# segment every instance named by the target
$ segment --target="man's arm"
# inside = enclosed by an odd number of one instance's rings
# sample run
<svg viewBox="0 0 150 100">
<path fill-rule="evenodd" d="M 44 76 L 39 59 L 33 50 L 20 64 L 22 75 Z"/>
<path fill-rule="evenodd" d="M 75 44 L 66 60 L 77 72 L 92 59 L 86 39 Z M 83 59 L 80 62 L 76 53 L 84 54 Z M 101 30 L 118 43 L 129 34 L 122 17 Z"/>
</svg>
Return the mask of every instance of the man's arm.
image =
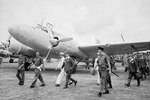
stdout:
<svg viewBox="0 0 150 100">
<path fill-rule="evenodd" d="M 42 68 L 45 72 L 45 68 L 43 59 L 41 57 L 41 62 Z"/>
<path fill-rule="evenodd" d="M 111 74 L 111 67 L 110 62 L 108 56 L 106 56 L 106 60 L 108 65 L 108 69 Z"/>
</svg>

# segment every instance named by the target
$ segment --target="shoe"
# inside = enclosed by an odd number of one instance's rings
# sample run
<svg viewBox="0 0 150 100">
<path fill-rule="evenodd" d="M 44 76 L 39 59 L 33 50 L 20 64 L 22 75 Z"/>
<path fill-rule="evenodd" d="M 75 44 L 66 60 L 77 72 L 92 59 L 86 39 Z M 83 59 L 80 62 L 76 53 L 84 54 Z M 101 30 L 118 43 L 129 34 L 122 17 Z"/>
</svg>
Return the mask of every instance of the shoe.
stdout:
<svg viewBox="0 0 150 100">
<path fill-rule="evenodd" d="M 36 86 L 30 86 L 30 88 L 34 88 Z"/>
<path fill-rule="evenodd" d="M 129 87 L 130 85 L 126 83 L 125 82 L 125 86 Z"/>
<path fill-rule="evenodd" d="M 112 88 L 112 86 L 107 87 L 110 88 Z"/>
<path fill-rule="evenodd" d="M 102 94 L 109 94 L 109 91 L 107 90 Z"/>
<path fill-rule="evenodd" d="M 67 89 L 69 87 L 64 86 L 66 87 L 63 87 L 63 89 Z"/>
<path fill-rule="evenodd" d="M 76 86 L 77 82 L 76 80 L 74 83 L 74 86 Z"/>
<path fill-rule="evenodd" d="M 54 85 L 57 87 L 58 87 L 61 85 L 59 84 Z"/>
<path fill-rule="evenodd" d="M 140 84 L 137 84 L 137 86 L 140 86 Z"/>
<path fill-rule="evenodd" d="M 19 86 L 21 82 L 19 82 L 18 84 Z"/>
<path fill-rule="evenodd" d="M 21 86 L 25 84 L 19 84 Z"/>
<path fill-rule="evenodd" d="M 46 84 L 41 84 L 40 87 L 44 87 L 45 85 Z"/>
<path fill-rule="evenodd" d="M 67 85 L 69 85 L 73 84 L 73 82 L 71 82 Z"/>
<path fill-rule="evenodd" d="M 98 97 L 101 97 L 102 95 L 102 93 L 100 91 L 98 94 Z"/>
</svg>

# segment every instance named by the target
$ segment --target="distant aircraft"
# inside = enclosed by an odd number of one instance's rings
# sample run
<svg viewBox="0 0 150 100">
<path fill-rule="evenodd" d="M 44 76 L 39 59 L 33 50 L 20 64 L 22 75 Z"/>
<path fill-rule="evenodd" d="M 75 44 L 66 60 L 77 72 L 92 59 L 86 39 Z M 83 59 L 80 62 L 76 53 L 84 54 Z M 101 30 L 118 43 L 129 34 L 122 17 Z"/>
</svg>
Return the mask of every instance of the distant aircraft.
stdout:
<svg viewBox="0 0 150 100">
<path fill-rule="evenodd" d="M 17 51 L 22 52 L 26 52 L 26 55 L 31 57 L 35 56 L 35 52 L 38 51 L 42 54 L 40 55 L 46 58 L 46 59 L 50 57 L 53 58 L 59 58 L 59 52 L 68 52 L 71 56 L 72 57 L 78 61 L 82 61 L 87 62 L 89 59 L 97 57 L 96 56 L 98 46 L 100 46 L 104 48 L 106 53 L 109 55 L 114 55 L 118 54 L 131 53 L 137 51 L 150 50 L 150 42 L 143 42 L 129 43 L 111 44 L 103 44 L 105 45 L 98 44 L 85 46 L 81 46 L 76 42 L 72 38 L 61 35 L 61 34 L 54 31 L 52 29 L 53 26 L 50 24 L 48 22 L 46 26 L 39 25 L 36 27 L 32 27 L 25 25 L 13 25 L 8 28 L 8 31 L 12 37 L 13 37 L 18 41 L 25 45 L 24 46 L 20 46 L 18 45 L 19 50 Z M 11 42 L 10 43 L 11 45 Z M 27 47 L 24 47 L 25 46 Z"/>
<path fill-rule="evenodd" d="M 12 63 L 13 63 L 13 62 L 15 58 L 19 58 L 18 54 L 20 51 L 23 52 L 24 55 L 28 55 L 28 52 L 26 51 L 30 51 L 34 52 L 36 51 L 31 48 L 26 46 L 19 42 L 15 39 L 13 37 L 9 36 L 7 40 L 5 41 L 7 42 L 1 42 L 2 44 L 0 47 L 1 48 L 0 51 L 0 57 L 7 58 L 9 58 L 9 62 Z M 32 53 L 29 55 L 34 56 L 36 56 Z"/>
</svg>

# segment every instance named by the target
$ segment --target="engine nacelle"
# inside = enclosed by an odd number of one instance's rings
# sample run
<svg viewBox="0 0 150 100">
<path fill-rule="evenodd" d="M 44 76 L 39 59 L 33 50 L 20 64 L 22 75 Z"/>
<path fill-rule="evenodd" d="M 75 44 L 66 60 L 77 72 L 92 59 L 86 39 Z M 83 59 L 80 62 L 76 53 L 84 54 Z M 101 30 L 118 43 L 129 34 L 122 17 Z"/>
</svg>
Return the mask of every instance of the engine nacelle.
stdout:
<svg viewBox="0 0 150 100">
<path fill-rule="evenodd" d="M 10 52 L 15 53 L 23 53 L 23 54 L 31 57 L 35 57 L 35 55 L 36 51 L 33 49 L 29 47 L 24 45 L 13 38 L 11 38 L 10 43 L 8 49 Z"/>
</svg>

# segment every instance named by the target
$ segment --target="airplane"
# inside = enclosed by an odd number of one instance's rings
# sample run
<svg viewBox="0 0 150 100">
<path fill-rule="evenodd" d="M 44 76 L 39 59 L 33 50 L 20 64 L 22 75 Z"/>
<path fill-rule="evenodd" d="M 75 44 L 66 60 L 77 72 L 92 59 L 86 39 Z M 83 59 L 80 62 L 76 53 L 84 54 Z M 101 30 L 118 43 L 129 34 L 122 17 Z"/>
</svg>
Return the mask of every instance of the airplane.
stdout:
<svg viewBox="0 0 150 100">
<path fill-rule="evenodd" d="M 96 56 L 97 51 L 98 47 L 99 46 L 103 47 L 106 53 L 109 55 L 123 54 L 130 53 L 137 51 L 150 50 L 150 41 L 146 42 L 139 42 L 129 43 L 111 44 L 105 44 L 103 45 L 99 44 L 83 46 L 79 45 L 76 41 L 74 41 L 72 37 L 68 37 L 61 34 L 52 30 L 53 26 L 52 24 L 48 23 L 45 25 L 47 26 L 39 25 L 39 23 L 37 27 L 35 27 L 19 24 L 15 24 L 9 27 L 8 30 L 8 31 L 12 37 L 13 37 L 18 41 L 23 44 L 26 48 L 18 46 L 18 47 L 20 51 L 18 52 L 26 52 L 27 56 L 33 57 L 34 56 L 35 56 L 36 51 L 39 51 L 41 55 L 47 59 L 48 58 L 54 58 L 58 59 L 59 57 L 59 53 L 61 52 L 65 52 L 69 53 L 69 55 L 79 62 L 81 61 L 83 62 L 87 62 L 90 58 L 94 59 Z M 77 68 L 73 69 L 76 70 L 76 69 Z"/>
<path fill-rule="evenodd" d="M 3 43 L 5 42 L 1 42 L 2 44 L 0 46 L 0 58 L 2 62 L 3 58 L 9 58 L 9 62 L 12 63 L 13 63 L 14 59 L 19 57 L 17 56 L 19 55 L 14 54 L 8 50 L 5 46 L 6 44 Z"/>
</svg>

